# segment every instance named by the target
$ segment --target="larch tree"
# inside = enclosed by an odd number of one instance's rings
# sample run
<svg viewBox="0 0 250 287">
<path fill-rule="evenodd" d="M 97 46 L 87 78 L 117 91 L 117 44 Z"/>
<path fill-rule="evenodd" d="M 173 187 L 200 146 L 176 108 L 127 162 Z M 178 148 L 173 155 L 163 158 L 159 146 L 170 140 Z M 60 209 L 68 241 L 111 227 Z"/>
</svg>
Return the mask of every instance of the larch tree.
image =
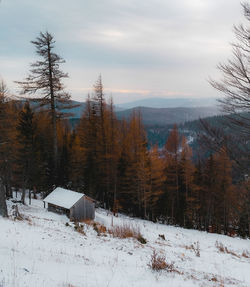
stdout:
<svg viewBox="0 0 250 287">
<path fill-rule="evenodd" d="M 37 40 L 31 42 L 35 46 L 37 55 L 41 57 L 41 59 L 31 64 L 30 74 L 23 82 L 17 82 L 22 88 L 22 93 L 33 96 L 39 103 L 39 105 L 44 107 L 49 110 L 53 132 L 53 152 L 54 170 L 53 174 L 55 183 L 56 183 L 56 177 L 58 161 L 57 125 L 57 118 L 63 116 L 62 110 L 64 110 L 72 107 L 70 99 L 70 94 L 64 91 L 63 79 L 69 76 L 61 70 L 59 66 L 65 62 L 54 50 L 55 48 L 55 41 L 53 36 L 48 32 L 42 33 L 41 31 L 40 34 L 36 39 Z"/>
<path fill-rule="evenodd" d="M 232 181 L 232 163 L 228 155 L 225 147 L 222 147 L 220 151 L 214 155 L 215 163 L 216 161 L 216 166 L 215 183 L 213 187 L 216 191 L 215 195 L 214 210 L 214 222 L 218 233 L 222 232 L 221 231 L 221 227 L 222 225 L 225 233 L 227 233 L 229 226 L 232 222 L 230 217 L 230 213 L 233 205 L 235 204 L 233 198 L 235 190 L 233 190 Z"/>
<path fill-rule="evenodd" d="M 109 205 L 116 214 L 117 209 L 118 211 L 119 204 L 117 200 L 117 168 L 118 160 L 120 153 L 120 142 L 121 144 L 119 133 L 119 124 L 114 111 L 113 99 L 111 97 L 108 103 L 106 110 L 105 124 L 106 136 L 107 145 L 106 146 L 106 171 L 107 175 L 106 179 L 107 193 L 107 198 Z"/>
<path fill-rule="evenodd" d="M 109 187 L 108 172 L 108 149 L 107 134 L 108 124 L 109 126 L 108 117 L 107 104 L 105 99 L 104 92 L 104 86 L 103 88 L 101 74 L 94 85 L 94 93 L 92 99 L 92 108 L 95 112 L 96 126 L 96 142 L 97 140 L 96 147 L 96 165 L 95 167 L 97 171 L 97 176 L 98 182 L 96 191 L 101 201 L 107 203 L 107 197 Z"/>
<path fill-rule="evenodd" d="M 166 177 L 164 197 L 162 201 L 165 205 L 166 215 L 171 218 L 172 224 L 176 220 L 178 212 L 179 206 L 179 167 L 180 145 L 180 139 L 177 126 L 175 124 L 171 131 L 167 140 L 164 148 L 165 160 L 165 173 Z"/>
<path fill-rule="evenodd" d="M 121 126 L 121 136 L 120 134 L 121 142 L 120 141 L 121 149 L 117 167 L 118 179 L 118 200 L 123 210 L 127 210 L 134 215 L 146 217 L 147 211 L 147 185 L 149 173 L 148 165 L 149 163 L 149 158 L 147 148 L 147 144 L 144 129 L 141 122 L 140 114 L 133 113 L 128 124 L 126 121 L 122 121 Z"/>
<path fill-rule="evenodd" d="M 195 204 L 196 198 L 195 194 L 194 179 L 195 167 L 192 161 L 192 148 L 188 145 L 187 140 L 185 136 L 183 136 L 182 139 L 180 159 L 180 165 L 179 163 L 180 169 L 180 210 L 181 216 L 183 219 L 183 225 L 186 226 L 190 225 L 190 223 L 194 221 L 195 217 L 195 209 L 196 211 Z"/>
<path fill-rule="evenodd" d="M 148 175 L 148 160 L 147 141 L 145 131 L 142 124 L 141 113 L 133 113 L 130 120 L 129 124 L 128 135 L 128 147 L 130 151 L 130 159 L 131 161 L 128 170 L 130 174 L 131 185 L 129 189 L 134 199 L 134 214 L 146 217 L 147 209 L 147 202 L 146 198 Z"/>
<path fill-rule="evenodd" d="M 161 156 L 160 152 L 159 151 L 158 145 L 154 145 L 151 149 L 149 153 L 149 158 L 150 162 L 149 167 L 149 177 L 148 190 L 146 194 L 147 205 L 148 209 L 150 212 L 150 217 L 152 220 L 156 220 L 161 214 L 162 211 L 160 201 L 162 196 L 164 192 L 164 184 L 166 180 L 164 170 L 164 160 Z"/>
</svg>

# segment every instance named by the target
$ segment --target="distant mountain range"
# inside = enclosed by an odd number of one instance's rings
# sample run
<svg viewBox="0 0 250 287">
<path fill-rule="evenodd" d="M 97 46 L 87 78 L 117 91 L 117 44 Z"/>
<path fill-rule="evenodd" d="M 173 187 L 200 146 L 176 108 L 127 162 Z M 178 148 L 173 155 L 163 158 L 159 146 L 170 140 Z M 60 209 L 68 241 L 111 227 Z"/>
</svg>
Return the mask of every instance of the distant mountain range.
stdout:
<svg viewBox="0 0 250 287">
<path fill-rule="evenodd" d="M 117 111 L 116 114 L 119 119 L 128 119 L 133 112 L 140 112 L 142 117 L 143 123 L 146 125 L 158 125 L 163 126 L 176 123 L 177 124 L 183 123 L 188 121 L 192 121 L 201 118 L 209 117 L 218 115 L 221 113 L 217 107 L 202 107 L 196 108 L 192 107 L 184 108 L 186 107 L 168 108 L 159 108 L 139 107 L 136 108 L 130 109 L 122 111 Z"/>
<path fill-rule="evenodd" d="M 133 112 L 140 112 L 142 117 L 143 123 L 146 125 L 155 125 L 178 124 L 206 117 L 215 116 L 221 114 L 214 98 L 191 99 L 183 98 L 170 99 L 160 98 L 151 98 L 142 100 L 120 105 L 115 106 L 116 115 L 118 119 L 128 119 Z M 73 101 L 73 104 L 79 104 L 79 106 L 72 109 L 71 112 L 74 113 L 74 118 L 80 118 L 85 108 L 86 104 L 83 102 L 79 102 Z"/>
<path fill-rule="evenodd" d="M 142 117 L 143 123 L 146 125 L 155 125 L 164 126 L 170 124 L 180 124 L 188 121 L 192 121 L 201 118 L 209 117 L 214 116 L 222 114 L 221 113 L 215 103 L 214 99 L 177 99 L 151 98 L 147 99 L 126 104 L 126 105 L 131 106 L 135 105 L 136 107 L 130 108 L 121 108 L 119 105 L 115 107 L 115 111 L 118 119 L 129 119 L 129 118 L 133 112 L 140 112 Z M 70 110 L 65 110 L 66 113 L 70 112 L 75 115 L 71 116 L 77 121 L 82 115 L 86 106 L 85 102 L 72 101 L 71 105 L 78 105 Z M 206 106 L 205 103 L 210 104 L 214 103 L 214 105 Z M 138 104 L 145 104 L 145 106 L 136 106 Z M 36 105 L 34 102 L 32 105 Z M 149 107 L 147 105 L 153 105 Z M 122 105 L 125 107 L 125 104 Z M 164 106 L 168 106 L 167 108 Z"/>
<path fill-rule="evenodd" d="M 215 98 L 146 98 L 148 99 L 144 99 L 131 102 L 128 103 L 118 104 L 117 107 L 123 109 L 129 109 L 137 107 L 141 107 L 160 108 L 167 108 L 188 107 L 207 107 L 216 106 L 217 102 Z"/>
</svg>

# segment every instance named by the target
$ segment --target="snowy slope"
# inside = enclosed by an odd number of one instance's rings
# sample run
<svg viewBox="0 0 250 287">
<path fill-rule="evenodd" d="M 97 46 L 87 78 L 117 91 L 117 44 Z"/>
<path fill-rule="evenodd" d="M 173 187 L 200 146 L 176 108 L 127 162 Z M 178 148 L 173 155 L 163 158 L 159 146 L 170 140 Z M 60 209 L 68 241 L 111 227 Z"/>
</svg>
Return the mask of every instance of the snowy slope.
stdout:
<svg viewBox="0 0 250 287">
<path fill-rule="evenodd" d="M 238 286 L 250 286 L 250 241 L 246 240 L 167 226 L 122 216 L 113 219 L 114 225 L 121 225 L 125 223 L 139 228 L 144 237 L 148 240 L 147 244 L 141 244 L 135 239 L 123 239 L 113 238 L 109 233 L 105 236 L 98 236 L 91 225 L 84 225 L 85 235 L 78 233 L 71 225 L 66 227 L 67 217 L 49 212 L 42 207 L 43 203 L 39 200 L 32 200 L 32 206 L 19 206 L 19 210 L 26 220 L 21 221 L 14 221 L 10 219 L 0 219 L 0 287 L 19 286 L 38 286 L 97 287 L 101 286 L 118 287 L 134 286 L 138 287 L 157 286 Z M 148 265 L 154 248 L 158 253 L 165 254 L 167 263 L 173 263 L 176 271 L 172 272 L 163 271 L 159 272 L 152 271 Z M 112 215 L 107 215 L 106 211 L 99 209 L 96 213 L 96 221 L 101 223 L 108 227 L 112 224 Z M 200 257 L 198 257 L 190 246 L 198 241 L 200 246 Z M 220 252 L 216 246 L 216 241 L 223 244 L 230 253 Z M 164 234 L 166 240 L 159 238 L 159 234 Z M 10 209 L 12 203 L 8 203 Z"/>
</svg>

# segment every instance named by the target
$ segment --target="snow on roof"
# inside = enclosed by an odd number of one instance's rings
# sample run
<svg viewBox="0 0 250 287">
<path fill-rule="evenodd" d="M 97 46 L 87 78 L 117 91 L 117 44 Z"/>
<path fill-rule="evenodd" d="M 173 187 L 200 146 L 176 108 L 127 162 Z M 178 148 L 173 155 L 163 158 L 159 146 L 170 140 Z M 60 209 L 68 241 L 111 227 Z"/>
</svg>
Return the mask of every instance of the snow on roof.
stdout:
<svg viewBox="0 0 250 287">
<path fill-rule="evenodd" d="M 81 198 L 85 195 L 84 194 L 65 189 L 58 187 L 48 195 L 44 200 L 44 202 L 45 202 L 59 206 L 64 208 L 69 209 Z"/>
</svg>

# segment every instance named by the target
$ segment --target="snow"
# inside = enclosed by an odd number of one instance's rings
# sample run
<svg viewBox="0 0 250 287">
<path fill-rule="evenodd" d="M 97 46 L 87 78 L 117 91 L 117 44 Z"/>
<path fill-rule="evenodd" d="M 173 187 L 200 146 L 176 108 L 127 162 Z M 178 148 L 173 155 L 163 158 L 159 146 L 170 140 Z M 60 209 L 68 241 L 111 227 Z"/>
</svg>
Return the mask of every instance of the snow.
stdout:
<svg viewBox="0 0 250 287">
<path fill-rule="evenodd" d="M 147 244 L 141 244 L 135 239 L 124 239 L 114 238 L 108 233 L 98 236 L 92 226 L 83 223 L 85 235 L 78 232 L 74 229 L 73 225 L 65 215 L 61 215 L 50 212 L 43 208 L 43 202 L 39 200 L 32 200 L 32 205 L 19 205 L 19 210 L 25 219 L 21 221 L 14 221 L 11 217 L 7 219 L 0 218 L 0 287 L 11 287 L 39 286 L 54 287 L 58 286 L 71 287 L 125 287 L 129 286 L 138 287 L 166 286 L 177 287 L 206 286 L 211 287 L 228 286 L 245 287 L 250 286 L 250 256 L 242 256 L 243 252 L 250 255 L 250 240 L 230 237 L 163 225 L 121 215 L 114 217 L 101 208 L 96 210 L 96 221 L 111 229 L 111 224 L 118 225 L 126 224 L 139 228 L 142 234 L 147 240 Z M 167 263 L 173 263 L 177 272 L 158 271 L 152 271 L 148 265 L 153 251 L 165 255 Z M 198 241 L 200 246 L 200 257 L 198 257 L 190 246 Z M 216 246 L 216 242 L 222 243 L 231 253 L 221 253 Z M 9 214 L 11 211 L 12 202 L 8 202 Z M 165 240 L 160 238 L 158 234 L 165 235 Z"/>
<path fill-rule="evenodd" d="M 45 202 L 59 206 L 64 208 L 69 209 L 79 201 L 84 195 L 84 194 L 65 189 L 58 187 L 44 199 Z"/>
</svg>

